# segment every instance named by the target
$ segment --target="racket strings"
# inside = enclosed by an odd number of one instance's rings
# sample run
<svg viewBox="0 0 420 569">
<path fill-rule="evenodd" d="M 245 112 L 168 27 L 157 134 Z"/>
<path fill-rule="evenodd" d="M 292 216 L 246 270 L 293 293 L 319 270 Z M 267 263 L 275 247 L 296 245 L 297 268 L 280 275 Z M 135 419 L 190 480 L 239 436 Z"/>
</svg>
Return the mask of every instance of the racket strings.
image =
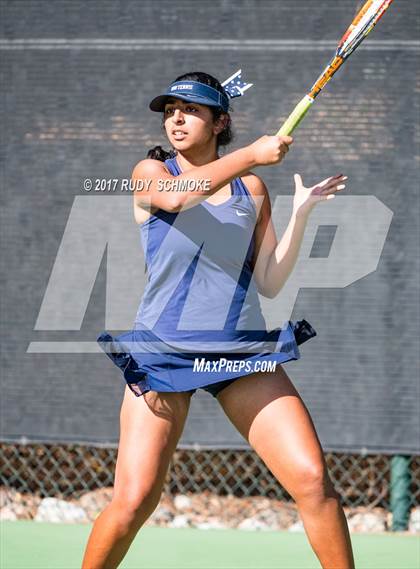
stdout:
<svg viewBox="0 0 420 569">
<path fill-rule="evenodd" d="M 344 35 L 338 47 L 337 54 L 345 59 L 352 53 L 375 26 L 387 9 L 393 0 L 368 0 L 368 2 L 362 9 L 367 8 L 360 19 L 358 20 L 359 24 L 357 25 L 352 24 L 350 33 Z"/>
<path fill-rule="evenodd" d="M 367 10 L 360 19 L 357 25 L 352 24 L 350 33 L 343 43 L 342 41 L 339 45 L 339 49 L 345 52 L 351 49 L 360 42 L 368 28 L 373 22 L 378 13 L 378 10 L 383 2 L 383 0 L 376 0 L 376 2 L 372 2 Z"/>
</svg>

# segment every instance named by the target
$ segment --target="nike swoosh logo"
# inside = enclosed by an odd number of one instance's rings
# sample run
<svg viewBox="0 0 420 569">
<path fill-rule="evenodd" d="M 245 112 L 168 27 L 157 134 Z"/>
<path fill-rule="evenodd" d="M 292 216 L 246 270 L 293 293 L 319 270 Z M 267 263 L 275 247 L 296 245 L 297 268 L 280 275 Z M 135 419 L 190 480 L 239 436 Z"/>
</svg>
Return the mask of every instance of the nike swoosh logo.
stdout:
<svg viewBox="0 0 420 569">
<path fill-rule="evenodd" d="M 246 216 L 249 214 L 247 213 L 242 213 L 237 210 L 235 210 L 237 215 L 240 216 Z"/>
</svg>

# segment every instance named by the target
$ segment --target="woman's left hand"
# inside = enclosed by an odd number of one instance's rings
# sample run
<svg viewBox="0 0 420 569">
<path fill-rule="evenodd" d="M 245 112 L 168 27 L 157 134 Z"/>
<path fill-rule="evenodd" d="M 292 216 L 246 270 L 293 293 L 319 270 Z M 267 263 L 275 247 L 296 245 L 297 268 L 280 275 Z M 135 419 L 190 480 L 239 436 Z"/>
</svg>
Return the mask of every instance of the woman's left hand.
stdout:
<svg viewBox="0 0 420 569">
<path fill-rule="evenodd" d="M 296 215 L 301 216 L 308 216 L 316 204 L 320 202 L 333 199 L 335 197 L 335 193 L 344 189 L 346 184 L 342 183 L 348 178 L 342 174 L 328 178 L 317 184 L 308 188 L 304 187 L 302 179 L 299 174 L 294 174 L 295 188 L 295 193 L 293 203 L 293 210 Z"/>
</svg>

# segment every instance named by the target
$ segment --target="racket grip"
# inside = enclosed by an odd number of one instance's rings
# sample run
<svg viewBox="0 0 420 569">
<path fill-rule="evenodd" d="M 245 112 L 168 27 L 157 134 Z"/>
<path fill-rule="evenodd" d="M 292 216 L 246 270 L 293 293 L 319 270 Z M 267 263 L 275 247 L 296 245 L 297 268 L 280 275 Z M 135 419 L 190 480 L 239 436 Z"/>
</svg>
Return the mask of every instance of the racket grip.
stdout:
<svg viewBox="0 0 420 569">
<path fill-rule="evenodd" d="M 293 111 L 289 116 L 280 129 L 276 134 L 278 136 L 290 135 L 298 125 L 301 121 L 315 100 L 308 95 L 306 95 L 296 106 Z"/>
</svg>

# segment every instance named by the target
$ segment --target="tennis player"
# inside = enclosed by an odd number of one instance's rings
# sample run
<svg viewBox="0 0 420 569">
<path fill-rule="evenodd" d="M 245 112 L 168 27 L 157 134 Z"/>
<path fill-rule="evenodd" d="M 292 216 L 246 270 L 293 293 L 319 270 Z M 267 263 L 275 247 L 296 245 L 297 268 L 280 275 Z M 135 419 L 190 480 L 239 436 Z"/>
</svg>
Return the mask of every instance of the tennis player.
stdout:
<svg viewBox="0 0 420 569">
<path fill-rule="evenodd" d="M 331 482 L 318 436 L 305 404 L 281 364 L 300 357 L 298 345 L 317 334 L 308 321 L 288 322 L 281 328 L 267 332 L 257 294 L 272 298 L 278 294 L 295 266 L 309 214 L 317 204 L 332 199 L 344 186 L 344 175 L 335 175 L 310 188 L 304 186 L 300 175 L 296 174 L 292 213 L 287 229 L 278 243 L 272 222 L 269 194 L 262 180 L 251 171 L 253 167 L 280 164 L 294 140 L 287 136 L 264 136 L 247 146 L 219 157 L 219 148 L 231 142 L 230 98 L 242 95 L 250 86 L 242 82 L 239 71 L 222 84 L 207 73 L 195 72 L 178 77 L 165 92 L 152 100 L 150 110 L 162 113 L 165 132 L 173 150 L 170 154 L 157 146 L 133 170 L 133 180 L 150 181 L 149 191 L 134 191 L 134 212 L 140 228 L 149 279 L 132 330 L 117 337 L 103 331 L 98 340 L 105 352 L 122 371 L 127 384 L 120 415 L 120 436 L 113 499 L 95 521 L 86 549 L 83 569 L 111 569 L 119 565 L 137 532 L 157 507 L 171 459 L 183 430 L 191 398 L 197 389 L 204 389 L 216 397 L 226 415 L 296 502 L 310 543 L 323 568 L 347 569 L 354 567 L 350 537 L 340 499 Z"/>
</svg>

